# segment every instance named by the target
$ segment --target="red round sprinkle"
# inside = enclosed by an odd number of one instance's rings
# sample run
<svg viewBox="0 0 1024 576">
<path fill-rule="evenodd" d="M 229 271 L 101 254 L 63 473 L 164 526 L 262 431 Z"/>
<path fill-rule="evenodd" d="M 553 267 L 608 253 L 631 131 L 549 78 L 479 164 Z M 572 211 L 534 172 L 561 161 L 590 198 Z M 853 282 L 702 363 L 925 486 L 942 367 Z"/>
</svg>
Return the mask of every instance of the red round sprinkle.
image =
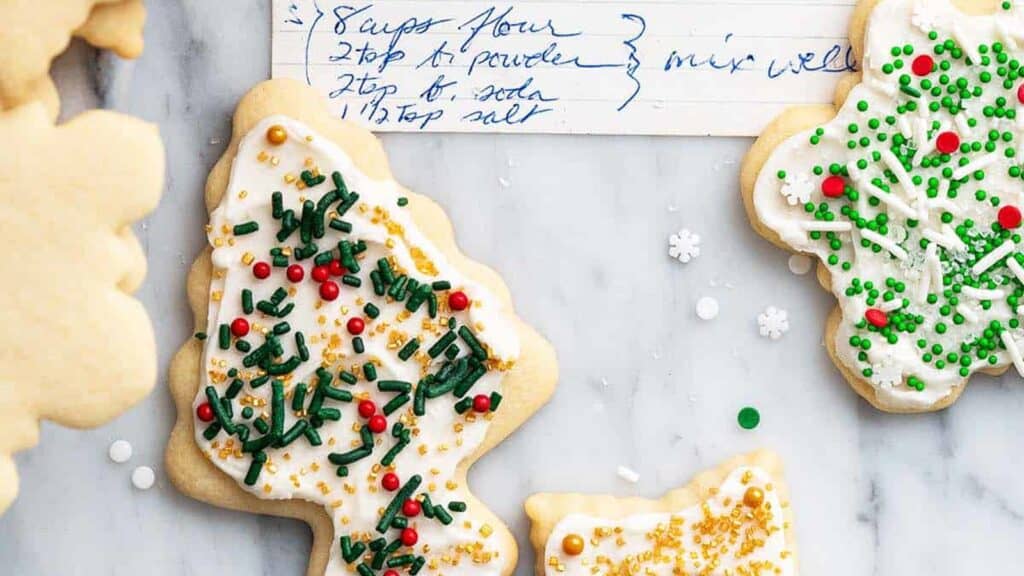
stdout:
<svg viewBox="0 0 1024 576">
<path fill-rule="evenodd" d="M 382 486 L 385 490 L 392 491 L 397 490 L 400 486 L 400 481 L 397 475 L 388 471 L 382 478 L 381 482 Z"/>
<path fill-rule="evenodd" d="M 831 175 L 823 180 L 821 186 L 821 190 L 824 196 L 831 198 L 837 198 L 842 196 L 845 191 L 845 181 L 841 176 L 835 175 Z"/>
<path fill-rule="evenodd" d="M 230 326 L 231 333 L 238 338 L 246 336 L 250 330 L 249 322 L 244 318 L 239 317 L 233 320 Z"/>
<path fill-rule="evenodd" d="M 865 313 L 865 319 L 872 325 L 878 328 L 885 328 L 888 324 L 888 317 L 884 311 L 874 308 L 870 308 Z"/>
<path fill-rule="evenodd" d="M 943 154 L 951 154 L 957 151 L 960 145 L 960 138 L 955 132 L 949 131 L 938 134 L 936 141 L 936 149 Z"/>
<path fill-rule="evenodd" d="M 383 574 L 383 576 L 399 576 L 398 572 L 392 569 L 388 569 L 390 570 L 386 570 Z"/>
<path fill-rule="evenodd" d="M 1024 84 L 1021 84 L 1018 88 L 1017 92 L 1017 96 L 1018 100 L 1020 103 L 1024 103 Z"/>
<path fill-rule="evenodd" d="M 312 270 L 311 275 L 312 279 L 316 282 L 321 283 L 327 280 L 329 276 L 329 271 L 327 266 L 315 266 Z"/>
<path fill-rule="evenodd" d="M 332 260 L 328 265 L 328 269 L 329 273 L 333 276 L 343 276 L 346 272 L 345 268 L 342 266 L 339 260 Z"/>
<path fill-rule="evenodd" d="M 401 540 L 403 545 L 410 547 L 415 545 L 418 541 L 418 535 L 417 531 L 413 528 L 404 528 L 401 534 Z"/>
<path fill-rule="evenodd" d="M 327 280 L 320 284 L 319 289 L 319 293 L 321 298 L 326 301 L 334 301 L 339 295 L 340 289 L 337 283 L 333 281 Z"/>
<path fill-rule="evenodd" d="M 408 499 L 403 503 L 402 510 L 402 514 L 407 517 L 411 518 L 416 516 L 421 513 L 422 508 L 422 504 L 417 500 L 413 499 Z"/>
<path fill-rule="evenodd" d="M 373 401 L 368 400 L 364 400 L 359 402 L 358 407 L 358 412 L 361 417 L 365 418 L 369 418 L 376 413 L 376 407 Z"/>
<path fill-rule="evenodd" d="M 294 264 L 287 267 L 286 273 L 287 277 L 291 282 L 295 283 L 299 282 L 303 280 L 305 274 L 304 270 L 300 264 Z"/>
<path fill-rule="evenodd" d="M 924 54 L 917 57 L 913 60 L 911 68 L 914 74 L 918 76 L 925 76 L 931 73 L 934 69 L 934 61 L 931 56 Z"/>
<path fill-rule="evenodd" d="M 254 263 L 252 270 L 254 276 L 258 279 L 265 279 L 269 277 L 271 272 L 271 268 L 269 264 L 263 261 Z"/>
<path fill-rule="evenodd" d="M 998 221 L 1001 226 L 1006 229 L 1013 229 L 1019 227 L 1022 221 L 1022 213 L 1017 207 L 1010 205 L 1001 207 L 998 213 Z"/>
<path fill-rule="evenodd" d="M 466 309 L 469 305 L 469 298 L 463 291 L 455 291 L 450 294 L 448 300 L 449 308 L 455 311 L 461 311 Z"/>
<path fill-rule="evenodd" d="M 214 420 L 214 413 L 212 408 L 209 402 L 204 402 L 197 407 L 196 412 L 198 418 L 203 422 L 210 422 Z"/>
<path fill-rule="evenodd" d="M 365 327 L 365 323 L 362 318 L 354 317 L 349 319 L 346 325 L 348 332 L 353 335 L 359 335 L 364 331 Z"/>
<path fill-rule="evenodd" d="M 382 414 L 376 414 L 370 417 L 367 424 L 371 432 L 378 434 L 384 432 L 387 428 L 387 420 Z"/>
<path fill-rule="evenodd" d="M 480 413 L 484 413 L 489 411 L 491 406 L 490 398 L 486 395 L 482 394 L 478 394 L 473 399 L 473 411 Z"/>
</svg>

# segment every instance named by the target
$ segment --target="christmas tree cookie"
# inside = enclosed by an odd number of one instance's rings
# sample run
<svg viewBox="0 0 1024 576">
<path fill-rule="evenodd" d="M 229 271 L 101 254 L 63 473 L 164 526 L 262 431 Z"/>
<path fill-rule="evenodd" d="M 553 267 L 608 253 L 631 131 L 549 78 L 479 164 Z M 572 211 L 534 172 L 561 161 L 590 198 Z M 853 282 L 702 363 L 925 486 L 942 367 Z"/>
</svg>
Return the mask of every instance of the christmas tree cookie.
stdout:
<svg viewBox="0 0 1024 576">
<path fill-rule="evenodd" d="M 1024 246 L 1021 242 L 1021 211 L 1024 207 L 1024 116 L 1018 112 L 1024 100 L 1024 10 L 1009 2 L 926 0 L 861 1 L 854 15 L 850 37 L 863 71 L 842 83 L 833 106 L 791 110 L 769 126 L 750 152 L 742 168 L 742 189 L 749 216 L 760 234 L 783 248 L 816 255 L 820 259 L 818 280 L 837 297 L 839 304 L 828 319 L 825 344 L 836 365 L 860 395 L 880 409 L 899 413 L 938 410 L 955 402 L 974 372 L 1001 373 L 1012 365 L 1024 376 L 1022 312 L 1024 303 Z"/>
<path fill-rule="evenodd" d="M 536 550 L 538 576 L 563 574 L 567 576 L 638 574 L 654 576 L 686 575 L 717 576 L 737 575 L 790 576 L 797 574 L 796 552 L 788 498 L 778 457 L 768 452 L 758 452 L 736 458 L 698 476 L 685 487 L 672 491 L 659 500 L 573 494 L 537 494 L 527 500 L 526 511 L 532 522 L 531 541 Z"/>
<path fill-rule="evenodd" d="M 77 428 L 99 426 L 140 400 L 155 384 L 156 349 L 150 324 L 142 305 L 129 295 L 141 284 L 146 269 L 144 256 L 130 226 L 156 206 L 163 184 L 163 150 L 156 128 L 139 120 L 105 111 L 87 112 L 62 125 L 54 126 L 44 105 L 36 103 L 0 113 L 0 237 L 6 254 L 0 261 L 4 305 L 0 317 L 6 329 L 0 332 L 0 513 L 12 502 L 17 490 L 17 478 L 11 454 L 37 443 L 40 418 Z"/>
<path fill-rule="evenodd" d="M 231 145 L 208 179 L 206 201 L 211 214 L 207 231 L 210 247 L 194 264 L 187 286 L 199 333 L 177 355 L 170 374 L 179 415 L 165 459 L 171 480 L 189 496 L 224 507 L 304 519 L 316 534 L 308 574 L 511 574 L 516 562 L 517 548 L 507 528 L 468 491 L 466 470 L 540 407 L 553 392 L 557 371 L 552 347 L 514 315 L 508 291 L 496 273 L 460 254 L 444 212 L 427 198 L 405 190 L 392 179 L 380 143 L 367 131 L 329 116 L 325 104 L 308 86 L 276 79 L 257 86 L 239 103 Z"/>
<path fill-rule="evenodd" d="M 145 17 L 145 9 L 141 0 L 64 0 L 57 2 L 41 2 L 37 0 L 6 0 L 0 3 L 0 44 L 3 48 L 0 52 L 0 109 L 11 108 L 32 101 L 40 101 L 45 104 L 52 118 L 56 119 L 59 109 L 59 101 L 55 86 L 49 76 L 50 62 L 66 48 L 73 35 L 84 39 L 94 46 L 112 50 L 124 58 L 134 58 L 141 54 L 143 45 L 142 34 Z"/>
</svg>

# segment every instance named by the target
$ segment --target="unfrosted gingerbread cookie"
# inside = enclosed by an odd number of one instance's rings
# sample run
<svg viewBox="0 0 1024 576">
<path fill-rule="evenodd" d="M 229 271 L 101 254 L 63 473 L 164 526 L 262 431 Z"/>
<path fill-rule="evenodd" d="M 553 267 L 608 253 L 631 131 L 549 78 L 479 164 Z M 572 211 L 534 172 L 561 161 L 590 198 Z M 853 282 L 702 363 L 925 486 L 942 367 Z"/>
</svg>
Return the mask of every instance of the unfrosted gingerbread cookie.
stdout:
<svg viewBox="0 0 1024 576">
<path fill-rule="evenodd" d="M 12 108 L 31 101 L 42 101 L 53 119 L 59 112 L 59 102 L 55 86 L 49 76 L 51 61 L 66 48 L 72 35 L 79 36 L 95 46 L 113 50 L 123 58 L 135 58 L 142 52 L 142 31 L 145 19 L 145 9 L 141 0 L 67 0 L 48 2 L 33 0 L 0 0 L 0 75 L 0 109 Z"/>
<path fill-rule="evenodd" d="M 276 80 L 261 84 L 244 97 L 235 115 L 232 145 L 210 175 L 207 187 L 209 249 L 195 262 L 187 285 L 200 336 L 184 346 L 172 365 L 171 380 L 179 415 L 166 456 L 170 479 L 187 495 L 224 507 L 304 519 L 316 533 L 308 574 L 326 574 L 510 574 L 518 553 L 509 530 L 468 491 L 467 468 L 538 409 L 553 391 L 557 371 L 552 347 L 515 316 L 507 289 L 495 272 L 464 257 L 457 249 L 448 220 L 436 203 L 402 188 L 392 179 L 380 144 L 368 131 L 330 117 L 323 101 L 310 88 L 292 81 Z"/>
<path fill-rule="evenodd" d="M 39 418 L 78 428 L 101 425 L 144 397 L 155 382 L 155 343 L 149 321 L 141 304 L 129 295 L 143 281 L 145 259 L 130 226 L 155 207 L 163 185 L 163 149 L 155 127 L 135 119 L 108 112 L 87 112 L 60 126 L 54 126 L 42 104 L 36 103 L 0 113 L 0 241 L 5 249 L 0 264 L 4 305 L 0 313 L 4 329 L 0 334 L 0 513 L 17 493 L 17 478 L 11 454 L 37 443 Z"/>
<path fill-rule="evenodd" d="M 850 37 L 863 70 L 840 87 L 835 106 L 791 110 L 771 124 L 749 153 L 742 170 L 742 191 L 754 228 L 777 245 L 819 257 L 819 281 L 837 297 L 839 305 L 828 319 L 825 343 L 835 363 L 858 393 L 880 409 L 897 412 L 932 411 L 952 404 L 974 372 L 1000 373 L 1012 364 L 1023 375 L 1021 309 L 1024 292 L 1024 255 L 1021 244 L 1021 210 L 1024 205 L 1024 115 L 1017 112 L 1024 99 L 1024 11 L 1010 2 L 927 0 L 864 0 L 855 11 Z"/>
<path fill-rule="evenodd" d="M 540 494 L 532 496 L 526 501 L 526 511 L 532 522 L 531 539 L 537 555 L 536 575 L 590 576 L 594 574 L 643 574 L 653 576 L 696 574 L 707 576 L 746 575 L 794 576 L 797 572 L 796 550 L 788 497 L 778 456 L 763 451 L 736 458 L 698 476 L 685 487 L 672 491 L 659 500 L 573 494 Z"/>
</svg>

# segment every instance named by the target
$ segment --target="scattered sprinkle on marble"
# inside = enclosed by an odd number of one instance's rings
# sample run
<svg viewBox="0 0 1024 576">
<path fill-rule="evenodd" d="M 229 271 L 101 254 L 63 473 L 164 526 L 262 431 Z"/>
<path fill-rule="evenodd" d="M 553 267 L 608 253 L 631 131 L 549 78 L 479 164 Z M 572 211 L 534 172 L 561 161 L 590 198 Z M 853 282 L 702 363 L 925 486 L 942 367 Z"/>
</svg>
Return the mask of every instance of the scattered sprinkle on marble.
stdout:
<svg viewBox="0 0 1024 576">
<path fill-rule="evenodd" d="M 679 208 L 677 206 L 673 205 L 668 205 L 666 210 L 670 213 L 673 213 L 678 212 Z"/>
<path fill-rule="evenodd" d="M 140 490 L 148 490 L 155 484 L 155 473 L 150 467 L 144 466 L 139 466 L 132 472 L 131 479 L 133 486 Z"/>
<path fill-rule="evenodd" d="M 811 270 L 813 262 L 811 258 L 803 254 L 792 254 L 788 260 L 788 267 L 792 274 L 799 275 L 805 275 Z"/>
<path fill-rule="evenodd" d="M 684 228 L 677 233 L 670 236 L 669 241 L 669 255 L 683 263 L 689 262 L 700 254 L 700 236 Z"/>
<path fill-rule="evenodd" d="M 617 469 L 617 475 L 624 480 L 630 483 L 636 484 L 640 480 L 640 475 L 635 471 L 625 466 L 620 465 Z"/>
<path fill-rule="evenodd" d="M 600 380 L 601 385 L 606 388 L 609 386 L 609 383 L 607 379 L 603 377 Z"/>
<path fill-rule="evenodd" d="M 696 313 L 699 318 L 706 321 L 712 320 L 718 316 L 719 312 L 719 303 L 715 298 L 708 296 L 704 296 L 699 299 L 696 304 Z"/>
<path fill-rule="evenodd" d="M 788 314 L 786 310 L 777 308 L 774 306 L 769 306 L 764 312 L 759 315 L 757 319 L 760 335 L 774 340 L 780 339 L 789 329 Z"/>
<path fill-rule="evenodd" d="M 508 188 L 510 186 L 510 182 L 507 178 L 499 177 L 498 180 L 499 184 L 504 188 Z"/>
<path fill-rule="evenodd" d="M 761 418 L 759 411 L 755 408 L 747 406 L 741 409 L 737 416 L 737 421 L 741 428 L 748 430 L 753 430 L 759 425 Z"/>
<path fill-rule="evenodd" d="M 114 462 L 119 464 L 124 463 L 131 459 L 133 451 L 132 446 L 130 443 L 124 440 L 115 440 L 110 446 L 108 450 L 108 457 Z"/>
</svg>

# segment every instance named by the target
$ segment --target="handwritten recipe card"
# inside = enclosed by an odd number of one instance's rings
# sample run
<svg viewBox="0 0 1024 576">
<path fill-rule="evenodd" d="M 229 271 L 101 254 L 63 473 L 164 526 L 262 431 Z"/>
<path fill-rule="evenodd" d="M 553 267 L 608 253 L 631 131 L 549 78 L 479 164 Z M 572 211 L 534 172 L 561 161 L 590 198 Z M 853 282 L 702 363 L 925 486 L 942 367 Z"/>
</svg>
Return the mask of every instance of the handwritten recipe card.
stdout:
<svg viewBox="0 0 1024 576">
<path fill-rule="evenodd" d="M 273 0 L 273 77 L 294 78 L 308 83 L 329 98 L 336 113 L 376 131 L 581 133 L 588 134 L 756 135 L 780 110 L 793 105 L 831 102 L 837 80 L 858 66 L 847 41 L 847 26 L 856 0 L 519 0 L 501 3 L 472 0 Z"/>
</svg>

